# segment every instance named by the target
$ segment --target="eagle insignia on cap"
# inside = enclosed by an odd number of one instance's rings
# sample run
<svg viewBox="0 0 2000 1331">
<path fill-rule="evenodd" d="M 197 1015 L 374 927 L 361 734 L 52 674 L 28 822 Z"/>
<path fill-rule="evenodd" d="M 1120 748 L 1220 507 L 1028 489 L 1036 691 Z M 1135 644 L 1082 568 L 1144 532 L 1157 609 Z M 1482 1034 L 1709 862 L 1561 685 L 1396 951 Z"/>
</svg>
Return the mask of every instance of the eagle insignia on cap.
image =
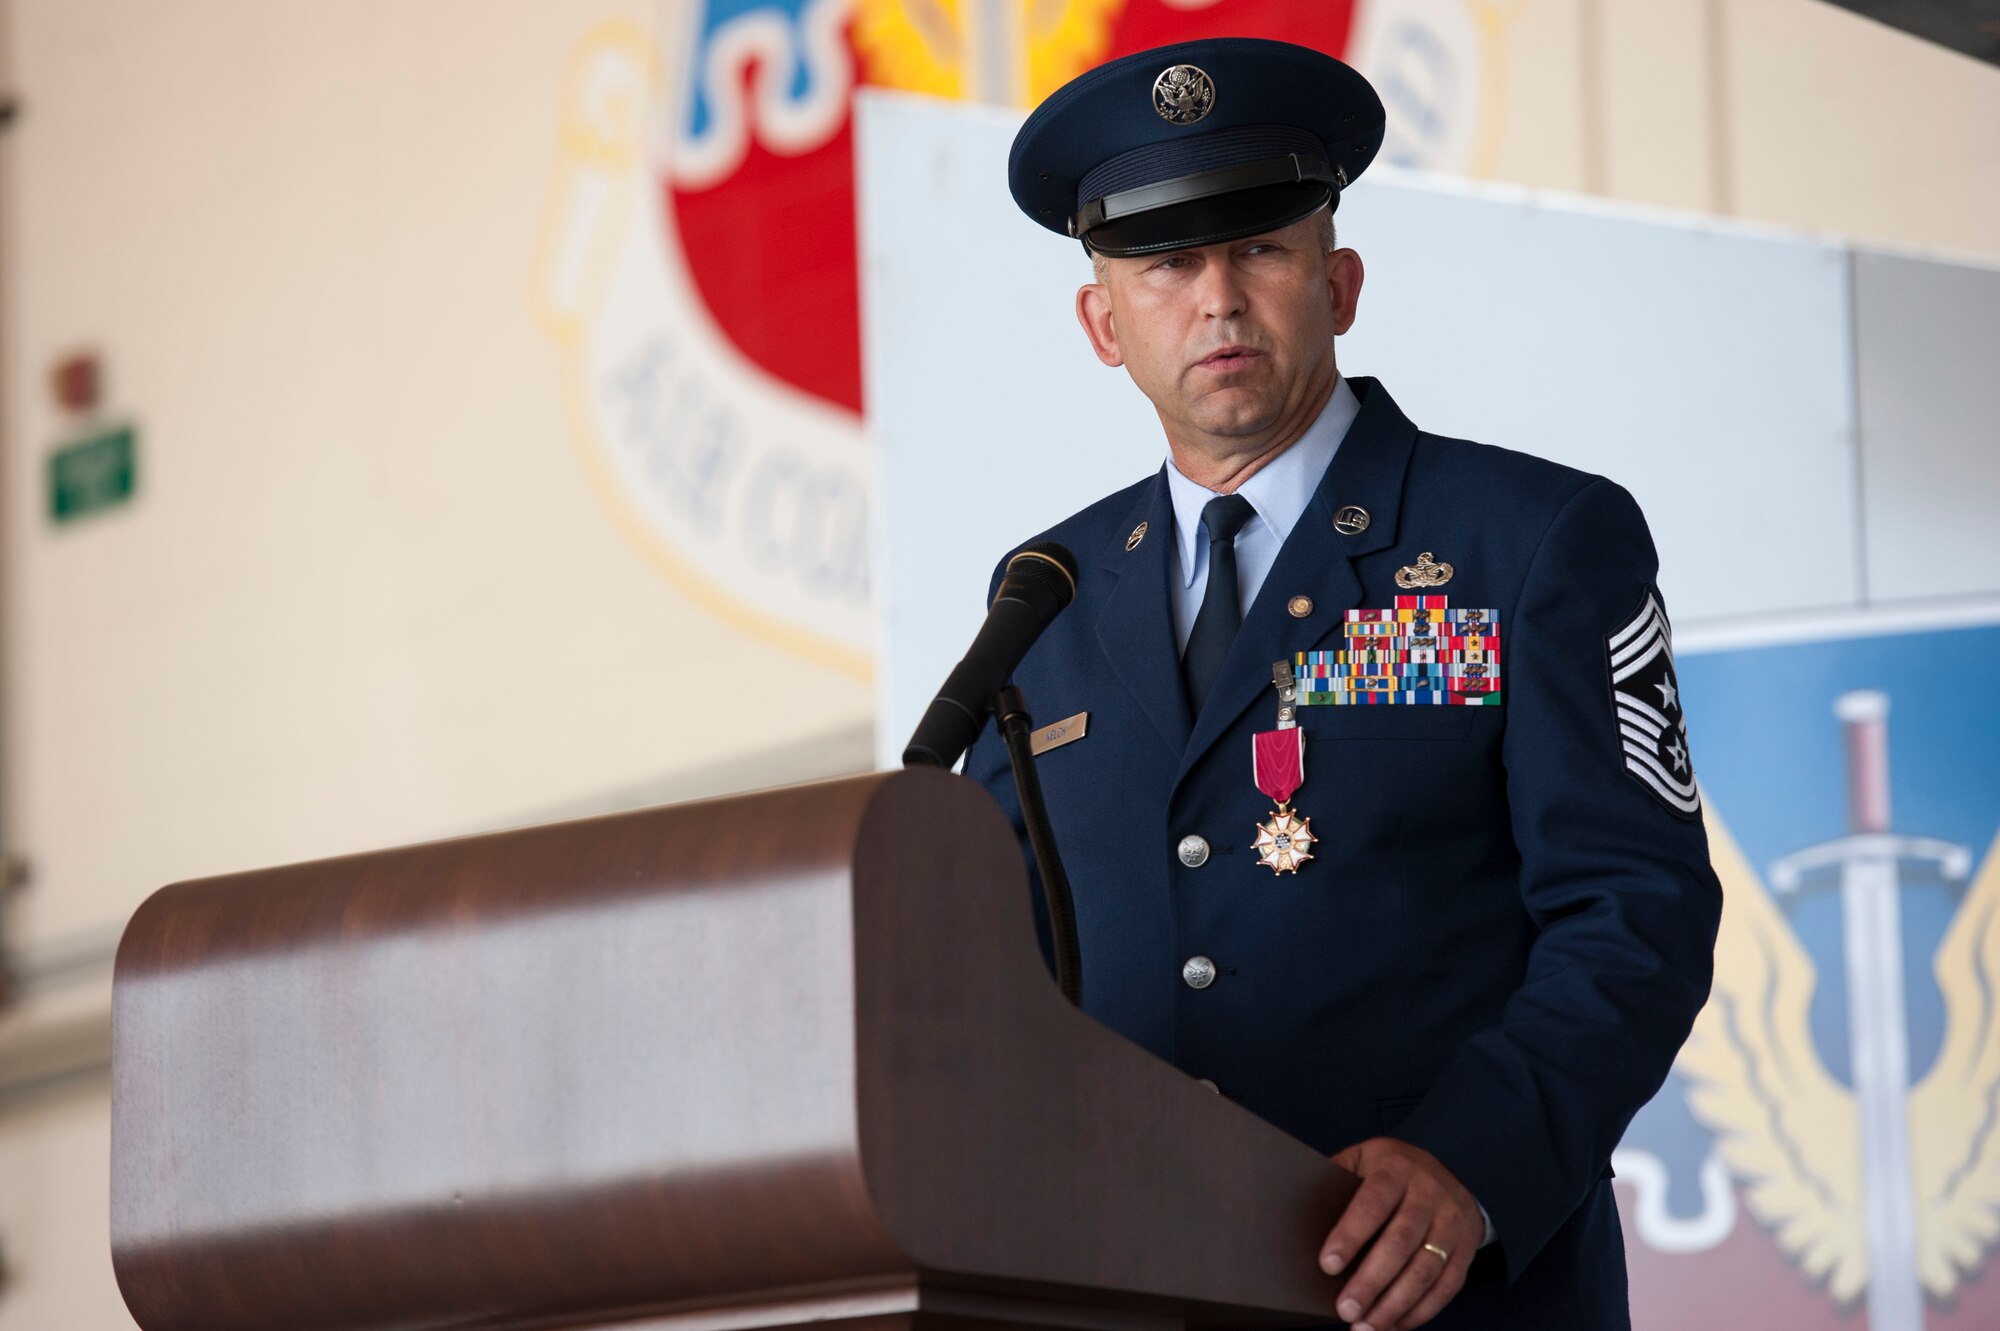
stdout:
<svg viewBox="0 0 2000 1331">
<path fill-rule="evenodd" d="M 1167 68 L 1156 79 L 1152 91 L 1154 110 L 1165 120 L 1174 125 L 1191 125 L 1205 118 L 1213 107 L 1216 91 L 1212 80 L 1203 70 L 1193 65 L 1179 64 Z"/>
</svg>

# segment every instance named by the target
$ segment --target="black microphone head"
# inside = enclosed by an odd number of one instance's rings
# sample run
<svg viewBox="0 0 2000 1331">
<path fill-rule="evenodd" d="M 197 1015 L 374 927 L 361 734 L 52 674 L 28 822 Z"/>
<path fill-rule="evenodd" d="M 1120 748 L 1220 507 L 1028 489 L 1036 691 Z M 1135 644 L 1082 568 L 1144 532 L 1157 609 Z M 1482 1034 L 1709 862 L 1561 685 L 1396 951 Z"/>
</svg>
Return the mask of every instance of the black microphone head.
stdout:
<svg viewBox="0 0 2000 1331">
<path fill-rule="evenodd" d="M 1078 564 L 1070 550 L 1050 541 L 1024 547 L 1008 560 L 986 620 L 964 658 L 959 662 L 926 712 L 904 753 L 905 765 L 952 766 L 977 737 L 991 709 L 994 694 L 1004 684 L 1043 631 L 1076 596 Z"/>
<path fill-rule="evenodd" d="M 1008 562 L 997 597 L 1032 592 L 1037 602 L 1047 596 L 1053 603 L 1050 614 L 1066 606 L 1073 600 L 1077 590 L 1078 564 L 1074 555 L 1067 547 L 1055 542 L 1038 542 L 1022 548 Z"/>
</svg>

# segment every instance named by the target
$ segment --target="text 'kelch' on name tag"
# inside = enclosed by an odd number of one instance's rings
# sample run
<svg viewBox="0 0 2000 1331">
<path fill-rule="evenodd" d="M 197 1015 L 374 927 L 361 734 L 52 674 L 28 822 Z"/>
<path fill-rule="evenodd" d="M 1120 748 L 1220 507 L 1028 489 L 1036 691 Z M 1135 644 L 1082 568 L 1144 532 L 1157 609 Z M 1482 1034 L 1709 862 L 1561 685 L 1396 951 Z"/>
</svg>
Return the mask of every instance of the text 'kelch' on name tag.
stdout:
<svg viewBox="0 0 2000 1331">
<path fill-rule="evenodd" d="M 1050 750 L 1083 738 L 1087 731 L 1088 712 L 1082 712 L 1036 730 L 1031 737 L 1031 752 L 1037 756 Z"/>
</svg>

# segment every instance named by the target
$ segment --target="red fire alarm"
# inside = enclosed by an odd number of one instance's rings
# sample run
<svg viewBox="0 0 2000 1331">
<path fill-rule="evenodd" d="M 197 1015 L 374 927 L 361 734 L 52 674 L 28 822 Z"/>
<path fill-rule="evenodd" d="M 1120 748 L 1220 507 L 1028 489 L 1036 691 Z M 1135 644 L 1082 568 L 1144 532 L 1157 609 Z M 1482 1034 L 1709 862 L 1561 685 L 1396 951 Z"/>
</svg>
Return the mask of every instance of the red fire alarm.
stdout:
<svg viewBox="0 0 2000 1331">
<path fill-rule="evenodd" d="M 98 406 L 101 395 L 101 376 L 99 360 L 94 351 L 80 351 L 71 353 L 57 361 L 51 372 L 51 389 L 58 406 L 66 412 L 77 415 L 89 413 Z"/>
</svg>

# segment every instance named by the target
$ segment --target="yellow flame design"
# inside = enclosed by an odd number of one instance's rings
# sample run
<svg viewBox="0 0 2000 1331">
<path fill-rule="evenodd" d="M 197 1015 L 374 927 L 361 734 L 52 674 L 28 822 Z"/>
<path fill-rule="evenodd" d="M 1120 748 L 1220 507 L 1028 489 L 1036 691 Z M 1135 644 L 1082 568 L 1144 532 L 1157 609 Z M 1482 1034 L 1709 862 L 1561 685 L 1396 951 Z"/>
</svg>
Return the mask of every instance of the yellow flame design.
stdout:
<svg viewBox="0 0 2000 1331">
<path fill-rule="evenodd" d="M 959 100 L 972 96 L 968 73 L 980 58 L 985 26 L 978 21 L 980 0 L 856 0 L 854 36 L 868 84 Z M 1126 0 L 982 0 L 1007 7 L 1010 19 L 1005 31 L 1017 52 L 1015 85 L 1005 90 L 1007 104 L 1024 107 L 1036 104 L 1056 88 L 1101 61 L 1109 49 L 1111 24 Z"/>
</svg>

